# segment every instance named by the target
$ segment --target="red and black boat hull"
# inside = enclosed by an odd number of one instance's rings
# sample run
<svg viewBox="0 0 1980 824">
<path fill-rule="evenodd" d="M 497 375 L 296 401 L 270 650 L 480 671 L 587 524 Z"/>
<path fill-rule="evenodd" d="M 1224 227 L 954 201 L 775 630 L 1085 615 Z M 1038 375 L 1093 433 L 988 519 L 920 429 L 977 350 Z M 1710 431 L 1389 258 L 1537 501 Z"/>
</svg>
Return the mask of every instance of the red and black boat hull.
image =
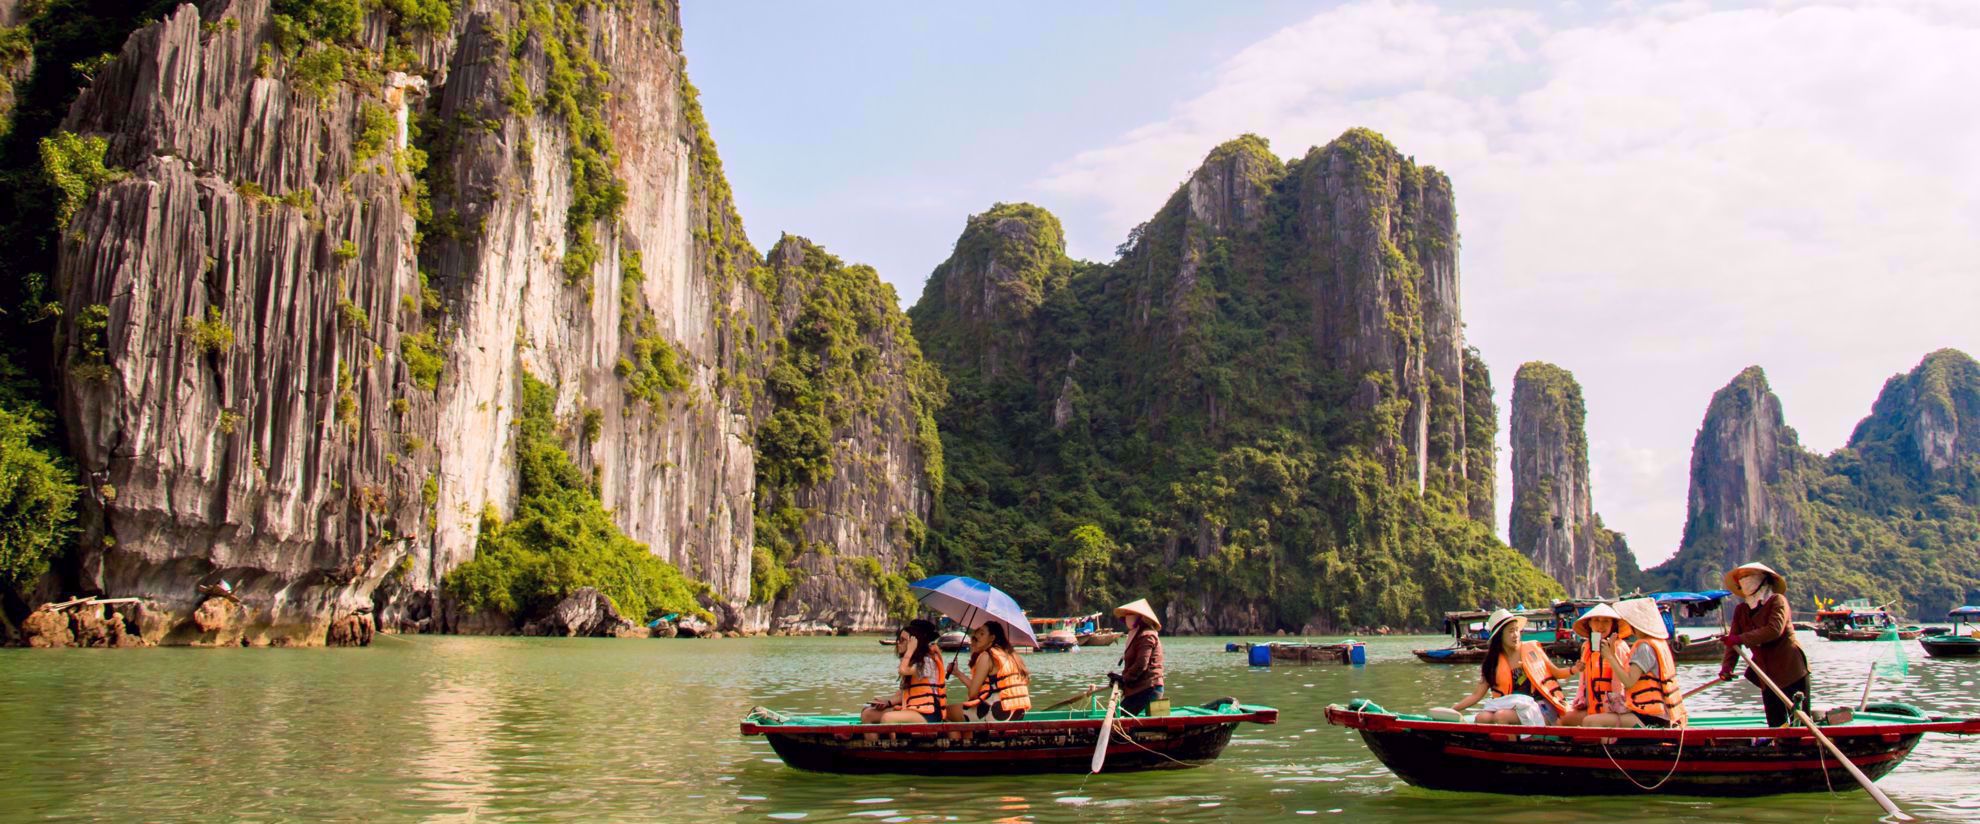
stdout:
<svg viewBox="0 0 1980 824">
<path fill-rule="evenodd" d="M 790 766 L 811 771 L 854 774 L 997 775 L 1087 772 L 1099 737 L 1100 719 L 1062 721 L 819 726 L 801 726 L 744 724 L 743 733 L 765 735 L 779 757 Z M 1105 765 L 1106 773 L 1192 767 L 1212 762 L 1225 750 L 1239 722 L 1274 723 L 1277 711 L 1262 708 L 1244 713 L 1117 718 Z"/>
<path fill-rule="evenodd" d="M 1391 771 L 1410 784 L 1430 789 L 1536 795 L 1630 795 L 1648 792 L 1704 796 L 1754 796 L 1853 788 L 1856 784 L 1845 768 L 1803 729 L 1592 730 L 1584 728 L 1533 728 L 1409 721 L 1334 707 L 1328 709 L 1329 722 L 1358 729 L 1369 748 Z M 1897 767 L 1927 731 L 1974 732 L 1974 721 L 1829 727 L 1824 731 L 1861 771 L 1874 780 Z M 1614 743 L 1602 744 L 1603 735 L 1617 736 Z M 1515 731 L 1539 734 L 1522 739 Z"/>
</svg>

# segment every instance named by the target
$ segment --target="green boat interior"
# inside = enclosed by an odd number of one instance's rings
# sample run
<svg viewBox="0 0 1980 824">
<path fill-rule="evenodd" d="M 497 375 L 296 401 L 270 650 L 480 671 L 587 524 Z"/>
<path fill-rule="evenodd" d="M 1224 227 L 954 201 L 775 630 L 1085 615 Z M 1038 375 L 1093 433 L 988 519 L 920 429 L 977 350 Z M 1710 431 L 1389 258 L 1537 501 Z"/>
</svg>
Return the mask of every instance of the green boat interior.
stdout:
<svg viewBox="0 0 1980 824">
<path fill-rule="evenodd" d="M 861 725 L 858 715 L 786 715 L 758 708 L 743 720 L 759 727 L 816 727 Z M 1105 720 L 1105 707 L 1084 709 L 1029 712 L 1022 719 L 1013 721 L 967 722 L 972 725 L 1002 725 L 1066 723 Z M 1215 708 L 1199 706 L 1177 706 L 1170 710 L 1165 718 L 1211 718 L 1231 716 L 1245 716 L 1260 712 L 1274 711 L 1272 707 L 1227 703 Z M 1132 717 L 1116 713 L 1116 721 Z M 891 725 L 877 724 L 868 726 L 885 727 Z"/>
</svg>

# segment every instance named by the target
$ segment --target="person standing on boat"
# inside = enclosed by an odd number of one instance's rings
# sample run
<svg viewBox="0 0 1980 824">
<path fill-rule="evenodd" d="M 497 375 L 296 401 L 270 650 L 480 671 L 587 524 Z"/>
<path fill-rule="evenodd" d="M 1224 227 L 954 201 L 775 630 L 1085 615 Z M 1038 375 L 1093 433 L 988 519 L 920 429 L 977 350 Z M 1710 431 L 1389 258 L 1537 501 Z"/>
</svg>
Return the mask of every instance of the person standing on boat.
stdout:
<svg viewBox="0 0 1980 824">
<path fill-rule="evenodd" d="M 1030 706 L 1028 669 L 1010 644 L 1004 624 L 988 621 L 970 632 L 971 655 L 970 673 L 967 677 L 966 693 L 971 699 L 948 708 L 948 718 L 953 721 L 1009 721 L 1021 719 Z"/>
<path fill-rule="evenodd" d="M 1639 639 L 1633 646 L 1604 643 L 1601 647 L 1606 673 L 1621 675 L 1612 682 L 1620 686 L 1621 710 L 1589 715 L 1582 725 L 1594 727 L 1642 727 L 1665 728 L 1685 725 L 1688 716 L 1683 707 L 1683 694 L 1678 684 L 1676 663 L 1668 644 L 1668 631 L 1654 602 L 1646 597 L 1621 602 L 1612 607 L 1619 634 L 1629 634 Z M 1628 650 L 1627 656 L 1619 654 L 1619 648 Z"/>
<path fill-rule="evenodd" d="M 1112 615 L 1125 619 L 1131 635 L 1120 660 L 1122 668 L 1118 673 L 1109 673 L 1109 678 L 1122 692 L 1119 710 L 1134 715 L 1145 715 L 1151 702 L 1161 699 L 1164 693 L 1164 650 L 1158 634 L 1162 624 L 1146 598 L 1115 608 Z"/>
<path fill-rule="evenodd" d="M 1805 654 L 1795 638 L 1791 610 L 1785 594 L 1785 577 L 1763 564 L 1749 563 L 1727 572 L 1724 577 L 1725 586 L 1742 599 L 1733 612 L 1728 632 L 1719 640 L 1726 647 L 1719 675 L 1721 680 L 1732 680 L 1739 657 L 1738 646 L 1750 648 L 1753 662 L 1746 674 L 1747 679 L 1759 686 L 1768 725 L 1773 727 L 1785 726 L 1791 719 L 1791 708 L 1762 685 L 1752 669 L 1756 667 L 1767 676 L 1805 712 L 1811 708 L 1808 664 Z"/>
<path fill-rule="evenodd" d="M 1488 646 L 1486 656 L 1481 665 L 1481 679 L 1471 694 L 1451 708 L 1460 712 L 1476 704 L 1479 708 L 1475 723 L 1538 726 L 1552 725 L 1569 710 L 1559 680 L 1572 675 L 1574 671 L 1554 665 L 1538 641 L 1521 641 L 1521 635 L 1527 623 L 1522 617 L 1500 608 L 1487 621 Z"/>
<path fill-rule="evenodd" d="M 1610 659 L 1627 659 L 1630 650 L 1623 639 L 1630 631 L 1628 625 L 1617 622 L 1617 612 L 1607 604 L 1597 604 L 1574 621 L 1573 628 L 1584 640 L 1579 664 L 1574 668 L 1581 676 L 1580 689 L 1571 708 L 1559 718 L 1559 723 L 1564 726 L 1580 726 L 1591 716 L 1621 714 L 1628 711 Z"/>
<path fill-rule="evenodd" d="M 929 723 L 941 721 L 947 708 L 947 686 L 944 666 L 935 642 L 939 635 L 936 625 L 925 619 L 914 619 L 898 632 L 896 647 L 899 658 L 897 669 L 900 687 L 895 697 L 872 700 L 861 712 L 860 723 Z"/>
</svg>

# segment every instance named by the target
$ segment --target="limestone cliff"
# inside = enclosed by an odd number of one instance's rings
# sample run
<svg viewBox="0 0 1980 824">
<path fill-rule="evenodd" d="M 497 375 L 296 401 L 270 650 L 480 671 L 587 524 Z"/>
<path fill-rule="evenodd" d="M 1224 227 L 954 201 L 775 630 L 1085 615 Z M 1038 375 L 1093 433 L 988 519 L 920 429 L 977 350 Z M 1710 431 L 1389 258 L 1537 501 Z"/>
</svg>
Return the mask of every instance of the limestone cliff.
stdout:
<svg viewBox="0 0 1980 824">
<path fill-rule="evenodd" d="M 991 577 L 1026 603 L 1079 604 L 1154 592 L 1175 632 L 1249 632 L 1398 624 L 1422 626 L 1451 603 L 1536 600 L 1559 589 L 1490 534 L 1492 439 L 1497 424 L 1483 361 L 1464 346 L 1458 301 L 1455 215 L 1449 179 L 1401 154 L 1378 134 L 1357 128 L 1289 163 L 1250 134 L 1215 147 L 1149 221 L 1131 231 L 1111 264 L 1069 261 L 1058 243 L 1059 221 L 1034 206 L 1002 204 L 970 220 L 950 259 L 936 268 L 911 318 L 928 357 L 950 367 L 951 403 L 939 416 L 949 480 L 930 528 L 930 557 L 945 568 Z"/>
<path fill-rule="evenodd" d="M 1687 587 L 1715 585 L 1724 569 L 1756 559 L 1787 573 L 1797 591 L 1832 598 L 1868 597 L 1897 604 L 1920 620 L 1980 596 L 1980 560 L 1971 549 L 1980 543 L 1980 450 L 1973 421 L 1980 420 L 1980 364 L 1962 352 L 1948 349 L 1930 353 L 1914 369 L 1889 379 L 1845 446 L 1825 456 L 1803 450 L 1759 368 L 1749 368 L 1714 396 L 1693 451 L 1690 506 L 1683 545 L 1671 560 L 1645 573 L 1660 584 Z"/>
<path fill-rule="evenodd" d="M 1804 452 L 1799 446 L 1797 434 L 1785 424 L 1780 400 L 1772 393 L 1763 370 L 1756 366 L 1747 368 L 1713 395 L 1693 446 L 1686 523 L 1679 555 L 1696 568 L 1674 581 L 1677 586 L 1709 587 L 1724 570 L 1763 556 L 1762 540 L 1774 542 L 1768 549 L 1776 553 L 1781 542 L 1792 542 L 1800 536 L 1800 520 L 1772 486 L 1780 483 Z"/>
<path fill-rule="evenodd" d="M 1593 507 L 1585 429 L 1586 413 L 1580 386 L 1570 372 L 1552 364 L 1537 361 L 1524 364 L 1516 374 L 1511 416 L 1511 442 L 1514 499 L 1509 527 L 1511 543 L 1577 596 L 1616 595 L 1617 552 L 1628 552 L 1620 537 L 1604 528 Z"/>
<path fill-rule="evenodd" d="M 814 422 L 833 448 L 785 488 L 813 551 L 875 566 L 805 566 L 806 589 L 773 603 L 759 596 L 758 505 L 765 469 L 759 428 L 788 403 L 773 391 L 798 319 L 821 298 L 782 260 L 760 258 L 744 237 L 680 55 L 678 10 L 671 3 L 477 2 L 416 18 L 365 3 L 355 19 L 291 0 L 211 0 L 179 8 L 135 33 L 75 102 L 62 129 L 106 144 L 106 164 L 125 171 L 83 201 L 63 232 L 55 286 L 61 298 L 60 405 L 88 485 L 79 571 L 83 590 L 145 597 L 175 616 L 191 613 L 197 583 L 230 580 L 249 609 L 249 642 L 317 643 L 334 616 L 376 603 L 391 624 L 458 625 L 464 617 L 440 608 L 439 581 L 474 553 L 483 512 L 515 506 L 514 408 L 524 372 L 555 387 L 562 437 L 620 530 L 711 588 L 708 603 L 728 629 L 760 629 L 794 616 L 867 629 L 884 621 L 885 579 L 903 572 L 906 546 L 931 503 L 928 392 L 888 388 L 921 362 L 906 336 L 876 336 L 861 349 L 879 384 L 858 416 Z M 843 288 L 878 292 L 877 278 Z"/>
</svg>

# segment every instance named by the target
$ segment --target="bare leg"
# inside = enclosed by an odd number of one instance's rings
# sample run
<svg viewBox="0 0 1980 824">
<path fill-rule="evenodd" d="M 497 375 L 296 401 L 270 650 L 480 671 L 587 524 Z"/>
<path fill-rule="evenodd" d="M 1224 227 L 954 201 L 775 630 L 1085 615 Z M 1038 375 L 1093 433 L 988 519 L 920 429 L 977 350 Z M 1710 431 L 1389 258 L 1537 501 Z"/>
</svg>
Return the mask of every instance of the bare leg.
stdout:
<svg viewBox="0 0 1980 824">
<path fill-rule="evenodd" d="M 1561 716 L 1556 723 L 1560 726 L 1583 726 L 1585 721 L 1591 715 L 1585 710 L 1578 710 L 1571 710 L 1567 713 Z"/>
<path fill-rule="evenodd" d="M 878 723 L 903 724 L 928 723 L 928 719 L 921 713 L 907 710 L 890 710 L 881 715 Z"/>
</svg>

